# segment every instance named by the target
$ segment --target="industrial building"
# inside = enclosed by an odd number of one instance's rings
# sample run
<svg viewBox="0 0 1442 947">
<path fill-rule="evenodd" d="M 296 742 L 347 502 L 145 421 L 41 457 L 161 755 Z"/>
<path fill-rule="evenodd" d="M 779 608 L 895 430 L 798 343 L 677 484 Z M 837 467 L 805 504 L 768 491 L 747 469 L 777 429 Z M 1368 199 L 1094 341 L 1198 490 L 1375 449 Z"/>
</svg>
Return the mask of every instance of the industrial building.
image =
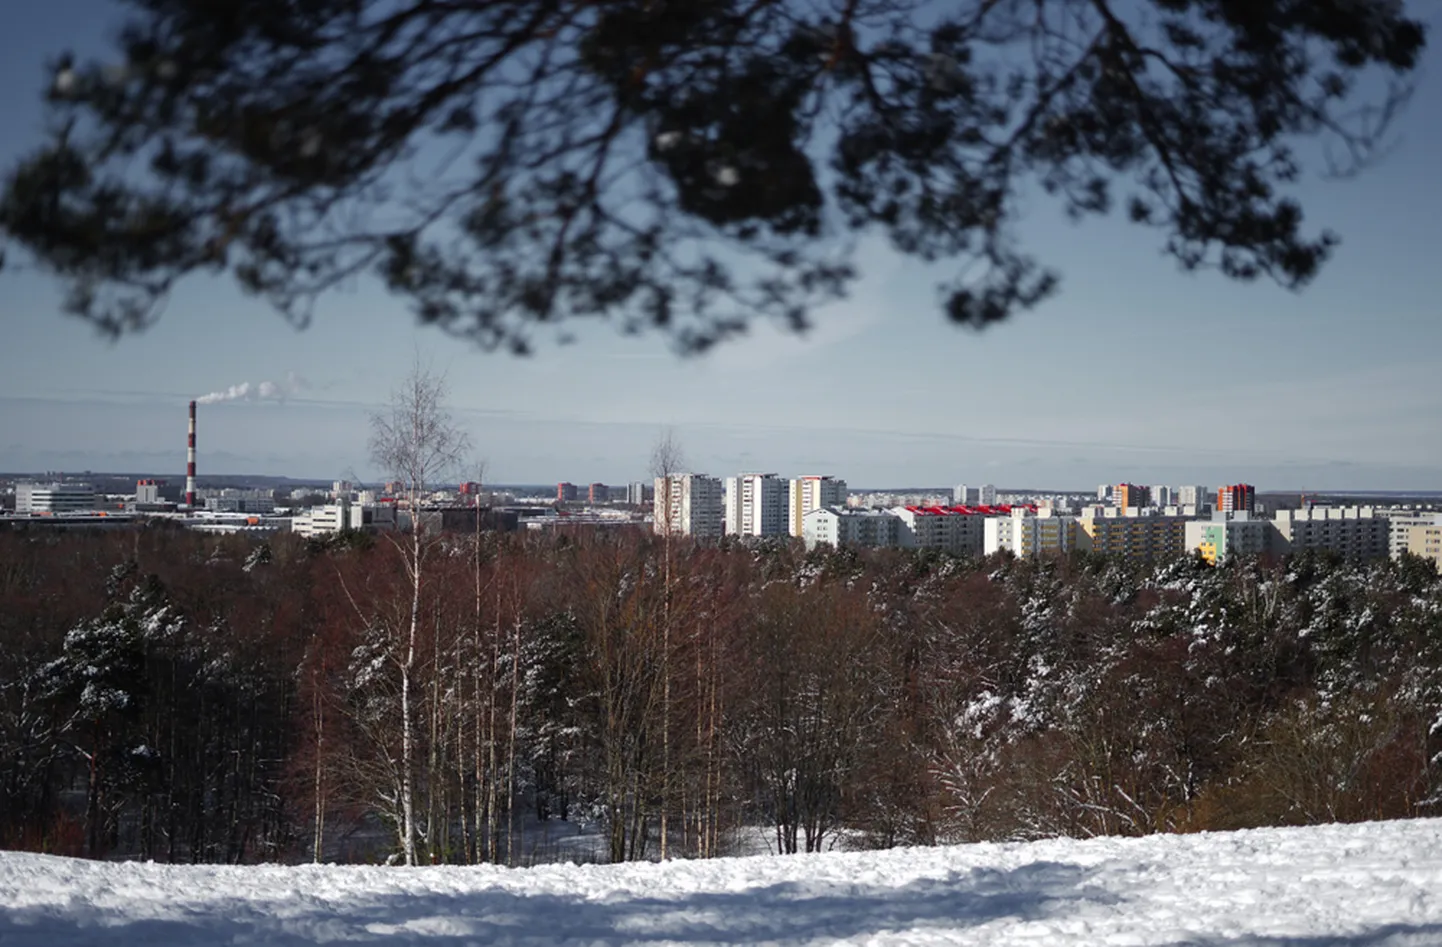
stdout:
<svg viewBox="0 0 1442 947">
<path fill-rule="evenodd" d="M 303 537 L 316 537 L 348 530 L 375 531 L 396 529 L 402 525 L 395 504 L 383 504 L 371 506 L 341 502 L 314 508 L 292 519 L 292 531 Z"/>
<path fill-rule="evenodd" d="M 207 492 L 202 495 L 204 509 L 210 512 L 223 512 L 267 515 L 273 513 L 276 507 L 273 492 L 269 490 L 247 490 L 226 488 Z"/>
<path fill-rule="evenodd" d="M 66 482 L 39 483 L 22 481 L 16 484 L 16 513 L 43 514 L 59 514 L 84 512 L 97 510 L 98 498 L 94 487 L 89 483 Z"/>
</svg>

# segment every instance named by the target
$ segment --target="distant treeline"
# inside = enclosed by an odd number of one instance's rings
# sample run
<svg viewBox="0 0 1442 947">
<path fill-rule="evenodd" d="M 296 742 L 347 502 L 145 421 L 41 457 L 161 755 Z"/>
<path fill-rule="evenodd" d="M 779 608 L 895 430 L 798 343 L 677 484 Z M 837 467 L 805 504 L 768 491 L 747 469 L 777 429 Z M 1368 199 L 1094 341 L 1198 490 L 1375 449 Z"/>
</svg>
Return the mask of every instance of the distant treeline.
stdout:
<svg viewBox="0 0 1442 947">
<path fill-rule="evenodd" d="M 624 530 L 552 535 L 447 535 L 421 545 L 350 535 L 325 542 L 206 536 L 160 526 L 130 533 L 0 534 L 0 846 L 66 854 L 201 862 L 380 857 L 402 849 L 408 809 L 421 862 L 532 861 L 520 826 L 564 818 L 597 826 L 612 860 L 723 855 L 733 829 L 764 824 L 781 850 L 1184 831 L 1435 814 L 1442 698 L 1442 580 L 1420 559 L 1354 565 L 1313 557 L 1211 566 L 1190 558 L 1144 569 L 1087 556 L 1045 561 L 968 560 L 899 551 L 803 550 L 795 543 L 701 545 Z M 372 850 L 344 841 L 369 826 Z"/>
</svg>

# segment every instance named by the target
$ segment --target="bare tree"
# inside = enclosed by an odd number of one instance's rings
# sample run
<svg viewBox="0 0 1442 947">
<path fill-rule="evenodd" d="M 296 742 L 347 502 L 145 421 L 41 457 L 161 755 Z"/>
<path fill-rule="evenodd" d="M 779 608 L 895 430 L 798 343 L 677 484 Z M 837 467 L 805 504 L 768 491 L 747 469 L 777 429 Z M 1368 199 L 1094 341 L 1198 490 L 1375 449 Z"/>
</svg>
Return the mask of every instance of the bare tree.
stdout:
<svg viewBox="0 0 1442 947">
<path fill-rule="evenodd" d="M 674 477 L 685 463 L 683 451 L 673 429 L 667 428 L 653 447 L 651 467 L 655 482 L 653 519 L 663 536 L 664 566 L 664 585 L 662 647 L 663 696 L 662 700 L 662 776 L 660 819 L 660 858 L 664 861 L 668 856 L 668 841 L 671 773 L 670 732 L 671 705 L 670 644 L 672 592 L 672 538 L 674 531 L 672 493 L 674 486 Z"/>
<path fill-rule="evenodd" d="M 456 426 L 446 408 L 447 385 L 444 378 L 416 359 L 406 380 L 393 392 L 390 407 L 371 416 L 370 452 L 374 464 L 399 483 L 410 513 L 410 529 L 404 538 L 391 538 L 401 553 L 409 581 L 410 605 L 404 629 L 398 629 L 402 750 L 400 781 L 403 856 L 407 865 L 416 865 L 415 783 L 414 682 L 426 559 L 433 540 L 421 511 L 422 502 L 446 471 L 455 471 L 469 444 L 466 434 Z"/>
</svg>

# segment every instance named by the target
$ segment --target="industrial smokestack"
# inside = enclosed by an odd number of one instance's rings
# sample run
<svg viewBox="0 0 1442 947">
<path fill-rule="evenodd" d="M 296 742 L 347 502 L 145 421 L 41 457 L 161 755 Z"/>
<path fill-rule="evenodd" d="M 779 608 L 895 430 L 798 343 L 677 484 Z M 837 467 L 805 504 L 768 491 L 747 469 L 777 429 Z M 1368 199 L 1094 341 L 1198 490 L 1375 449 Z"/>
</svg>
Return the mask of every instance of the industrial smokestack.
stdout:
<svg viewBox="0 0 1442 947">
<path fill-rule="evenodd" d="M 189 402 L 189 418 L 186 489 L 185 500 L 187 507 L 195 508 L 196 496 L 196 416 L 197 402 L 193 400 Z"/>
</svg>

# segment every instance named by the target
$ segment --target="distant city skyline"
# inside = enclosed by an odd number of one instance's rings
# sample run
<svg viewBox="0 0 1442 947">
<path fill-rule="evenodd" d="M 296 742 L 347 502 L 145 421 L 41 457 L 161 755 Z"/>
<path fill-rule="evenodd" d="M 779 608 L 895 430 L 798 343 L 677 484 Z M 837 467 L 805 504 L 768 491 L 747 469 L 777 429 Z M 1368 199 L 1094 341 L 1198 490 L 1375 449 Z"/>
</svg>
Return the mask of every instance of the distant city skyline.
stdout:
<svg viewBox="0 0 1442 947">
<path fill-rule="evenodd" d="M 1162 236 L 1113 218 L 1074 226 L 1039 195 L 1019 229 L 1028 248 L 1064 275 L 1059 295 L 1036 310 L 979 334 L 946 325 L 932 288 L 947 272 L 900 261 L 879 243 L 864 243 L 860 264 L 866 277 L 849 300 L 817 313 L 815 331 L 801 339 L 765 325 L 699 359 L 678 359 L 658 337 L 624 337 L 603 324 L 574 328 L 571 346 L 541 335 L 532 359 L 485 353 L 415 323 L 399 303 L 367 280 L 323 298 L 307 331 L 296 332 L 261 301 L 241 295 L 231 283 L 200 278 L 181 284 L 155 328 L 112 345 L 61 312 L 59 289 L 43 272 L 0 271 L 0 470 L 85 470 L 184 476 L 186 402 L 250 384 L 243 397 L 201 406 L 198 472 L 376 480 L 367 456 L 368 414 L 382 407 L 417 355 L 448 375 L 456 420 L 469 431 L 490 483 L 625 482 L 648 479 L 651 447 L 665 429 L 675 430 L 692 470 L 720 477 L 753 470 L 840 476 L 853 485 L 992 483 L 1081 492 L 1107 480 L 1170 484 L 1251 482 L 1261 490 L 1442 490 L 1442 321 L 1437 314 L 1442 282 L 1434 257 L 1442 241 L 1442 189 L 1435 188 L 1435 155 L 1442 147 L 1442 80 L 1429 51 L 1415 95 L 1381 164 L 1356 180 L 1325 183 L 1312 174 L 1298 187 L 1312 229 L 1335 228 L 1343 242 L 1312 287 L 1296 295 L 1267 282 L 1239 285 L 1214 273 L 1184 274 L 1159 252 Z M 97 53 L 118 8 L 95 0 L 57 0 L 16 10 L 0 44 L 0 170 L 37 142 L 44 61 L 64 49 Z M 1436 29 L 1442 10 L 1420 9 Z"/>
</svg>

